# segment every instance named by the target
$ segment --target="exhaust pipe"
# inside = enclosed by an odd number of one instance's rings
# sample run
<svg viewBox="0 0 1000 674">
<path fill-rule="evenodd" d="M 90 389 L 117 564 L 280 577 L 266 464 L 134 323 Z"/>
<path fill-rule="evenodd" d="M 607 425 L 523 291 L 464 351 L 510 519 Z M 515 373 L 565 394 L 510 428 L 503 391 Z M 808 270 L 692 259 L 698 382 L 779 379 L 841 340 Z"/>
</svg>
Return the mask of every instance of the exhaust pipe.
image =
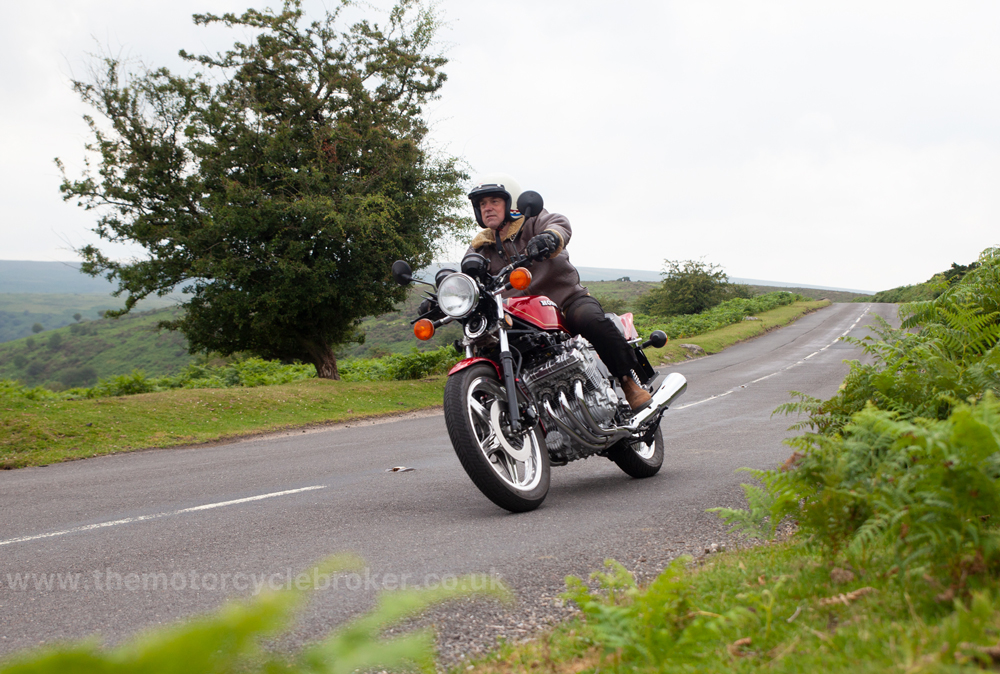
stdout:
<svg viewBox="0 0 1000 674">
<path fill-rule="evenodd" d="M 653 394 L 650 405 L 636 414 L 627 427 L 630 431 L 634 431 L 641 427 L 644 423 L 667 408 L 681 395 L 685 392 L 687 385 L 686 377 L 675 372 L 669 374 Z"/>
<path fill-rule="evenodd" d="M 576 443 L 586 448 L 600 451 L 607 448 L 611 443 L 606 440 L 588 440 L 581 436 L 579 429 L 579 422 L 574 419 L 575 423 L 572 425 L 558 415 L 553 409 L 550 401 L 547 397 L 543 402 L 543 406 L 549 416 L 559 429 L 572 439 Z M 593 434 L 587 434 L 592 438 Z"/>
</svg>

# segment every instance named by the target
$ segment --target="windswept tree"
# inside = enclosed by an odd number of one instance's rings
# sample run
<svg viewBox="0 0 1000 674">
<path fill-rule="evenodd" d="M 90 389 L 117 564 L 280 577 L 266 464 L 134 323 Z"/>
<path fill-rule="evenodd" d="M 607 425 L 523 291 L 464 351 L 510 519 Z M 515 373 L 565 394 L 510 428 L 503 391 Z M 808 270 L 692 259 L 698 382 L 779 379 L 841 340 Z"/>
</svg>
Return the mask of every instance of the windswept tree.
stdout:
<svg viewBox="0 0 1000 674">
<path fill-rule="evenodd" d="M 149 294 L 165 294 L 179 285 L 190 295 L 182 318 L 162 325 L 184 332 L 193 351 L 250 352 L 267 358 L 313 362 L 320 377 L 339 379 L 333 346 L 356 339 L 361 318 L 389 311 L 405 292 L 390 280 L 391 262 L 404 258 L 418 268 L 429 263 L 438 238 L 467 226 L 456 214 L 464 175 L 453 158 L 435 157 L 428 149 L 422 107 L 436 96 L 445 79 L 445 59 L 434 50 L 435 15 L 415 0 L 401 0 L 381 24 L 364 20 L 339 28 L 347 1 L 320 21 L 306 22 L 299 0 L 285 0 L 281 12 L 249 10 L 241 15 L 194 15 L 196 25 L 223 24 L 255 36 L 216 55 L 179 54 L 193 65 L 194 74 L 182 76 L 165 69 L 129 68 L 116 58 L 103 58 L 90 81 L 74 81 L 74 90 L 101 115 L 86 118 L 94 137 L 86 148 L 100 157 L 96 173 L 88 166 L 78 180 L 63 175 L 63 197 L 99 214 L 95 232 L 109 242 L 139 244 L 147 255 L 127 261 L 114 259 L 92 244 L 80 249 L 84 272 L 118 282 L 116 294 L 126 295 L 124 313 Z"/>
</svg>

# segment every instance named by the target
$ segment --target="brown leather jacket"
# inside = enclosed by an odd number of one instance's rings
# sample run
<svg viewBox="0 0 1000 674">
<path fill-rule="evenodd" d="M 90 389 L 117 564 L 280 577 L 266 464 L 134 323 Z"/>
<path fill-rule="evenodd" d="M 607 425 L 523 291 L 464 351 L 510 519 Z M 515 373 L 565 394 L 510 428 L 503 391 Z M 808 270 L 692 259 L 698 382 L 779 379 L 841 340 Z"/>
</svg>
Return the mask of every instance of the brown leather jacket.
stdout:
<svg viewBox="0 0 1000 674">
<path fill-rule="evenodd" d="M 574 300 L 589 293 L 580 283 L 579 273 L 570 261 L 566 248 L 572 233 L 568 219 L 561 215 L 551 213 L 543 209 L 539 215 L 526 219 L 521 217 L 505 226 L 503 238 L 504 256 L 498 249 L 495 231 L 485 228 L 475 236 L 467 253 L 476 252 L 484 256 L 489 262 L 491 274 L 495 274 L 509 263 L 509 257 L 515 254 L 523 254 L 529 241 L 536 235 L 547 230 L 556 234 L 560 241 L 559 249 L 549 259 L 534 262 L 529 268 L 532 275 L 532 282 L 528 289 L 521 291 L 511 290 L 504 293 L 504 297 L 531 295 L 545 295 L 562 308 Z"/>
</svg>

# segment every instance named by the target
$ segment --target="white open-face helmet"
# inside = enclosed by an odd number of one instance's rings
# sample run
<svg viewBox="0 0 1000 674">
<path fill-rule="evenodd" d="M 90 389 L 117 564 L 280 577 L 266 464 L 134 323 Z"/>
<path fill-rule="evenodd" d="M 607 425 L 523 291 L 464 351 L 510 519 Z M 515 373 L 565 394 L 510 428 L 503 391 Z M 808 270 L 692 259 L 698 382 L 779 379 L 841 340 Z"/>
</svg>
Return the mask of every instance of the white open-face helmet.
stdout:
<svg viewBox="0 0 1000 674">
<path fill-rule="evenodd" d="M 510 211 L 516 207 L 517 200 L 521 193 L 521 189 L 517 181 L 508 174 L 495 173 L 482 176 L 474 188 L 469 192 L 468 196 L 472 203 L 476 220 L 480 227 L 486 227 L 481 218 L 480 201 L 484 196 L 499 196 L 505 199 L 507 216 L 506 220 L 510 220 Z"/>
</svg>

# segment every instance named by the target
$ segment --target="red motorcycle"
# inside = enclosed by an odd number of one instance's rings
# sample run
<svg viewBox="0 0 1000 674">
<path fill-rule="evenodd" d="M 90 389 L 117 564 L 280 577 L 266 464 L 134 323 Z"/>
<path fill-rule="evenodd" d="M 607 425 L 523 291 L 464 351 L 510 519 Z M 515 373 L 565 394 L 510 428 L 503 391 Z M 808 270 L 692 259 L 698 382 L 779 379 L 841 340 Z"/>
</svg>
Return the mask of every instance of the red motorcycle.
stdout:
<svg viewBox="0 0 1000 674">
<path fill-rule="evenodd" d="M 543 296 L 502 297 L 506 290 L 526 290 L 531 283 L 530 258 L 521 256 L 492 276 L 486 258 L 471 252 L 461 261 L 461 271 L 442 269 L 436 275 L 434 285 L 413 278 L 409 264 L 398 260 L 391 269 L 396 282 L 405 285 L 415 281 L 435 288 L 427 296 L 429 308 L 413 322 L 416 338 L 429 340 L 438 326 L 457 321 L 463 325 L 464 337 L 455 344 L 467 356 L 450 370 L 444 396 L 444 412 L 450 439 L 463 468 L 482 493 L 497 505 L 515 513 L 536 509 L 546 497 L 550 480 L 550 467 L 595 455 L 606 456 L 632 477 L 643 478 L 657 474 L 665 456 L 660 423 L 663 412 L 686 390 L 686 379 L 678 373 L 657 376 L 642 350 L 649 346 L 662 347 L 668 339 L 662 331 L 656 331 L 643 343 L 633 325 L 631 314 L 613 317 L 640 362 L 639 383 L 652 393 L 651 404 L 634 413 L 626 402 L 621 388 L 587 340 L 569 333 L 554 302 Z M 541 212 L 542 198 L 530 190 L 518 198 L 518 210 L 527 217 Z"/>
</svg>

